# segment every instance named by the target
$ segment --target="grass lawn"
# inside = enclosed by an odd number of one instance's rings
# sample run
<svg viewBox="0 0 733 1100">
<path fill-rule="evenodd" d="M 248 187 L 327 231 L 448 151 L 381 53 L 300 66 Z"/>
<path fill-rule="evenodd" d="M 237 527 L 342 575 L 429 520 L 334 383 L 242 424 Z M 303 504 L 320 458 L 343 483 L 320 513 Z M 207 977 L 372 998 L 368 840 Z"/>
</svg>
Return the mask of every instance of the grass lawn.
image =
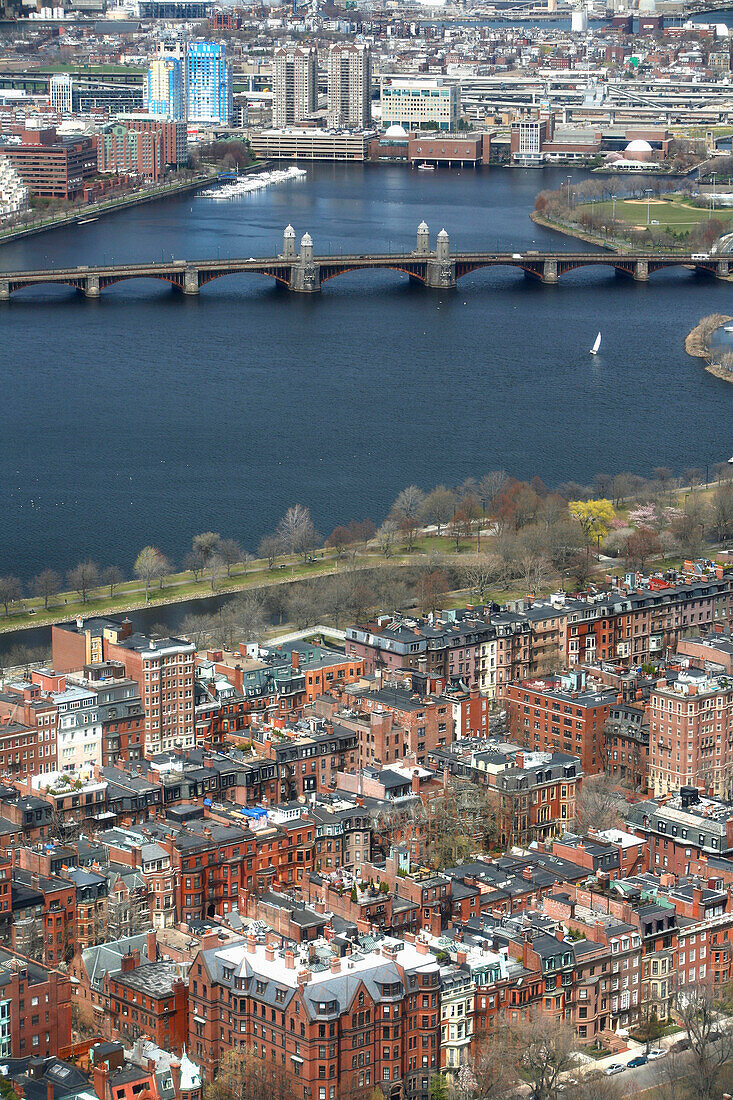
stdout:
<svg viewBox="0 0 733 1100">
<path fill-rule="evenodd" d="M 669 198 L 651 199 L 648 208 L 646 200 L 617 200 L 615 204 L 615 216 L 617 221 L 623 221 L 632 227 L 647 229 L 647 214 L 650 222 L 657 221 L 658 225 L 649 225 L 652 235 L 670 229 L 676 231 L 685 231 L 693 229 L 709 217 L 709 210 L 705 207 L 697 207 L 687 200 L 675 196 Z M 613 214 L 613 202 L 603 202 L 592 204 L 582 204 L 585 208 L 610 219 Z M 728 228 L 733 222 L 733 208 L 715 209 L 713 216 Z"/>
</svg>

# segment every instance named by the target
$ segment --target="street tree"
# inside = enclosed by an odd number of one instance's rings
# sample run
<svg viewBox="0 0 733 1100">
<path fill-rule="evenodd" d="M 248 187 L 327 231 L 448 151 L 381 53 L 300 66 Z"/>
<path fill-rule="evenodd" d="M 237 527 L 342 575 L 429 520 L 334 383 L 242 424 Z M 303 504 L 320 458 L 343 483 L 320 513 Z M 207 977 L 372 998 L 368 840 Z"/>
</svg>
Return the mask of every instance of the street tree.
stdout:
<svg viewBox="0 0 733 1100">
<path fill-rule="evenodd" d="M 677 1013 L 679 1021 L 689 1040 L 692 1058 L 689 1070 L 693 1094 L 700 1100 L 716 1100 L 721 1095 L 720 1080 L 723 1067 L 733 1056 L 733 1034 L 728 1027 L 722 990 L 713 986 L 709 979 L 680 994 L 677 1001 Z"/>
<path fill-rule="evenodd" d="M 35 594 L 44 600 L 44 609 L 48 611 L 48 604 L 49 598 L 59 592 L 61 585 L 61 578 L 55 570 L 51 569 L 45 569 L 33 579 L 33 589 Z"/>
<path fill-rule="evenodd" d="M 620 809 L 624 802 L 606 774 L 585 778 L 577 800 L 577 812 L 580 825 L 586 831 L 600 831 L 622 824 Z"/>
<path fill-rule="evenodd" d="M 83 603 L 86 603 L 90 589 L 96 586 L 99 580 L 99 570 L 95 562 L 89 559 L 85 559 L 67 573 L 67 580 L 70 585 L 78 594 Z"/>
<path fill-rule="evenodd" d="M 576 1047 L 575 1037 L 571 1026 L 566 1022 L 539 1011 L 528 1018 L 511 1025 L 510 1057 L 513 1052 L 513 1063 L 528 1082 L 535 1100 L 554 1100 L 555 1093 L 562 1076 L 571 1066 Z"/>
</svg>

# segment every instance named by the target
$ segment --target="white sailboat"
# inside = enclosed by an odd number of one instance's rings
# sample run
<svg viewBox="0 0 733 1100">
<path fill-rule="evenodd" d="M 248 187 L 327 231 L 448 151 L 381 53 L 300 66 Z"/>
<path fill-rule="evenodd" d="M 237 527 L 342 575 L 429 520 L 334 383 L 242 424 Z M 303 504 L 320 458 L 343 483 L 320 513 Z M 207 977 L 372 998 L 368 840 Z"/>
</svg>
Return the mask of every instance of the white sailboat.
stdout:
<svg viewBox="0 0 733 1100">
<path fill-rule="evenodd" d="M 599 331 L 593 346 L 590 350 L 590 354 L 595 355 L 598 353 L 601 343 L 601 332 Z"/>
</svg>

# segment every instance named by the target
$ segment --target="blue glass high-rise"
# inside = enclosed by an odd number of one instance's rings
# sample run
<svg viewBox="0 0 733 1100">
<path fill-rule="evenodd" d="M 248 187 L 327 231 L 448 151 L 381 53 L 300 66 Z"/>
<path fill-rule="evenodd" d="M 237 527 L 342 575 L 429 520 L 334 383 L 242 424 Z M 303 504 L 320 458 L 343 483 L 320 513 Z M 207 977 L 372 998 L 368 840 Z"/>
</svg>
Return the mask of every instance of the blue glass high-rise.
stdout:
<svg viewBox="0 0 733 1100">
<path fill-rule="evenodd" d="M 229 125 L 232 115 L 232 94 L 231 69 L 226 60 L 226 48 L 224 44 L 201 41 L 188 43 L 187 55 L 188 121 Z"/>
<path fill-rule="evenodd" d="M 186 120 L 186 74 L 184 61 L 177 57 L 166 56 L 154 59 L 149 66 L 145 86 L 145 109 L 149 114 L 168 120 Z"/>
</svg>

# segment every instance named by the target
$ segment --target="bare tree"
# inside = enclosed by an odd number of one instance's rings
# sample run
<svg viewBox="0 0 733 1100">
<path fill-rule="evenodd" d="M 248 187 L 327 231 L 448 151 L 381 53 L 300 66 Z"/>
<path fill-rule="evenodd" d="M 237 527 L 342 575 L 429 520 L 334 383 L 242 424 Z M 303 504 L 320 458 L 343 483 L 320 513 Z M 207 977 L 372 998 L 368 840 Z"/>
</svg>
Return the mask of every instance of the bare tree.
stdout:
<svg viewBox="0 0 733 1100">
<path fill-rule="evenodd" d="M 315 586 L 310 582 L 301 582 L 290 586 L 291 590 L 288 596 L 288 612 L 298 629 L 305 629 L 318 622 L 321 609 L 321 602 Z"/>
<path fill-rule="evenodd" d="M 423 517 L 436 525 L 438 535 L 442 534 L 441 529 L 451 518 L 456 506 L 456 495 L 443 485 L 439 485 L 426 496 L 423 502 Z"/>
<path fill-rule="evenodd" d="M 199 578 L 203 573 L 206 563 L 203 554 L 200 549 L 194 549 L 185 555 L 183 563 L 185 569 L 190 571 L 194 574 L 194 579 L 197 583 Z"/>
<path fill-rule="evenodd" d="M 201 554 L 205 566 L 208 562 L 209 558 L 217 551 L 221 541 L 221 537 L 219 533 L 209 531 L 198 534 L 193 537 L 192 544 L 192 550 Z"/>
<path fill-rule="evenodd" d="M 253 591 L 244 595 L 237 600 L 237 614 L 244 641 L 260 641 L 267 627 L 267 619 L 264 596 L 262 592 Z"/>
<path fill-rule="evenodd" d="M 11 575 L 0 577 L 0 603 L 2 603 L 5 609 L 5 617 L 7 618 L 9 614 L 9 606 L 21 598 L 22 589 L 20 580 L 16 577 Z"/>
<path fill-rule="evenodd" d="M 418 520 L 422 511 L 425 498 L 421 489 L 414 485 L 410 485 L 401 491 L 394 502 L 390 513 L 399 522 L 406 518 Z"/>
<path fill-rule="evenodd" d="M 311 517 L 310 510 L 303 505 L 297 504 L 289 508 L 278 524 L 277 535 L 282 549 L 293 555 L 299 555 L 305 560 L 317 543 L 317 535 Z"/>
<path fill-rule="evenodd" d="M 52 569 L 45 569 L 33 579 L 33 589 L 35 594 L 44 599 L 44 609 L 47 610 L 49 598 L 59 592 L 61 585 L 61 579 L 58 573 Z"/>
<path fill-rule="evenodd" d="M 552 1100 L 562 1075 L 571 1067 L 576 1045 L 574 1034 L 570 1025 L 539 1010 L 526 1020 L 511 1024 L 511 1047 L 515 1065 L 529 1082 L 535 1100 Z"/>
<path fill-rule="evenodd" d="M 502 1056 L 502 1033 L 486 1035 L 472 1043 L 467 1061 L 461 1066 L 455 1079 L 453 1090 L 456 1100 L 499 1100 L 507 1095 L 510 1089 L 517 1082 L 517 1075 L 507 1058 Z"/>
<path fill-rule="evenodd" d="M 181 633 L 193 643 L 198 650 L 208 638 L 210 625 L 209 619 L 204 615 L 189 614 L 183 620 L 181 624 Z"/>
<path fill-rule="evenodd" d="M 260 558 L 267 560 L 269 569 L 272 570 L 277 556 L 280 551 L 280 541 L 276 535 L 266 535 L 260 541 L 257 553 Z"/>
<path fill-rule="evenodd" d="M 389 558 L 393 555 L 398 532 L 398 526 L 395 520 L 387 518 L 376 533 L 376 539 L 380 550 L 385 558 Z"/>
<path fill-rule="evenodd" d="M 147 899 L 143 888 L 136 888 L 128 892 L 117 891 L 109 896 L 107 900 L 107 909 L 108 941 L 118 940 L 123 937 L 137 935 L 151 928 L 151 918 Z"/>
<path fill-rule="evenodd" d="M 207 575 L 210 583 L 212 594 L 216 589 L 216 585 L 223 575 L 224 567 L 222 560 L 217 553 L 211 553 L 207 559 L 205 569 Z"/>
<path fill-rule="evenodd" d="M 244 560 L 244 552 L 240 544 L 234 538 L 228 538 L 220 541 L 217 551 L 225 567 L 227 577 L 231 577 L 231 570 L 232 566 Z"/>
<path fill-rule="evenodd" d="M 494 514 L 497 500 L 507 484 L 509 479 L 505 471 L 501 470 L 487 472 L 480 480 L 478 486 L 478 495 L 484 510 L 489 512 L 490 516 Z"/>
<path fill-rule="evenodd" d="M 715 530 L 717 538 L 721 541 L 731 537 L 733 533 L 733 482 L 723 482 L 717 486 L 712 495 L 710 520 Z"/>
<path fill-rule="evenodd" d="M 110 591 L 110 599 L 113 598 L 115 587 L 122 583 L 124 579 L 121 570 L 115 565 L 111 565 L 103 570 L 102 579 L 104 584 L 109 585 Z"/>
<path fill-rule="evenodd" d="M 146 546 L 138 554 L 133 567 L 134 575 L 145 583 L 145 590 L 146 604 L 149 599 L 149 591 L 152 580 L 160 576 L 161 564 L 161 559 L 162 555 L 158 549 L 152 546 Z"/>
<path fill-rule="evenodd" d="M 461 567 L 462 584 L 471 591 L 478 601 L 483 602 L 490 587 L 497 582 L 502 573 L 502 562 L 498 555 L 475 554 L 470 561 L 465 561 Z"/>
<path fill-rule="evenodd" d="M 99 571 L 97 565 L 92 560 L 86 559 L 77 565 L 67 573 L 67 580 L 71 587 L 77 592 L 83 603 L 87 601 L 89 590 L 98 584 L 99 576 Z"/>
<path fill-rule="evenodd" d="M 729 1029 L 725 1016 L 723 991 L 715 988 L 709 980 L 698 984 L 692 989 L 678 995 L 677 1014 L 681 1025 L 687 1033 L 691 1048 L 692 1062 L 689 1070 L 694 1094 L 700 1100 L 717 1100 L 722 1091 L 719 1084 L 722 1068 L 733 1056 L 733 1034 Z"/>
<path fill-rule="evenodd" d="M 622 820 L 620 811 L 623 800 L 606 775 L 584 778 L 577 800 L 577 812 L 580 826 L 586 831 L 601 831 L 621 824 Z"/>
</svg>

